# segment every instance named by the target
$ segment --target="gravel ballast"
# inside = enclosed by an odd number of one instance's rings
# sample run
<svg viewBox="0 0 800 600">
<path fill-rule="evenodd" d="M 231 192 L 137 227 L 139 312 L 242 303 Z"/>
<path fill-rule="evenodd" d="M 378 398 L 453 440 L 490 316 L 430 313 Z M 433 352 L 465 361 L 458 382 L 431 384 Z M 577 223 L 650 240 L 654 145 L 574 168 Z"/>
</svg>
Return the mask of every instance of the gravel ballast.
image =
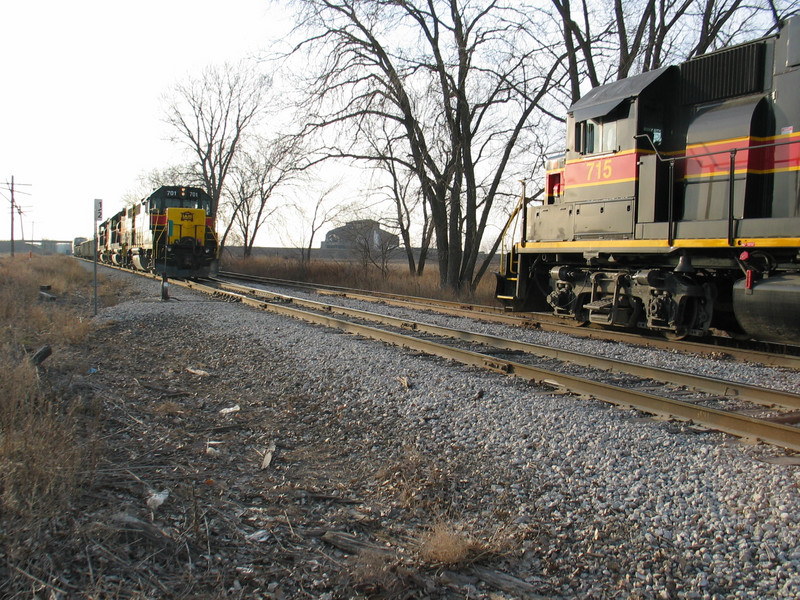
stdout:
<svg viewBox="0 0 800 600">
<path fill-rule="evenodd" d="M 96 321 L 146 327 L 155 319 L 189 320 L 207 336 L 238 340 L 244 353 L 262 352 L 265 365 L 276 355 L 281 357 L 280 369 L 295 369 L 303 392 L 320 398 L 321 414 L 336 414 L 342 423 L 368 421 L 371 425 L 350 441 L 353 448 L 385 455 L 413 452 L 472 475 L 451 482 L 449 519 L 470 533 L 502 531 L 520 541 L 515 551 L 492 565 L 537 587 L 538 593 L 549 597 L 736 598 L 800 598 L 800 544 L 798 530 L 800 472 L 796 466 L 773 463 L 786 454 L 777 448 L 748 445 L 722 434 L 698 432 L 682 424 L 653 421 L 634 411 L 615 409 L 597 401 L 580 399 L 490 372 L 483 372 L 231 303 L 205 301 L 198 294 L 171 286 L 171 302 L 157 302 L 158 283 L 137 278 L 131 285 L 141 286 L 143 299 L 103 309 Z M 422 320 L 540 343 L 561 343 L 570 349 L 792 390 L 800 389 L 798 372 L 561 336 L 425 315 Z M 266 374 L 255 370 L 252 379 L 261 380 Z M 477 583 L 476 594 L 487 593 Z"/>
</svg>

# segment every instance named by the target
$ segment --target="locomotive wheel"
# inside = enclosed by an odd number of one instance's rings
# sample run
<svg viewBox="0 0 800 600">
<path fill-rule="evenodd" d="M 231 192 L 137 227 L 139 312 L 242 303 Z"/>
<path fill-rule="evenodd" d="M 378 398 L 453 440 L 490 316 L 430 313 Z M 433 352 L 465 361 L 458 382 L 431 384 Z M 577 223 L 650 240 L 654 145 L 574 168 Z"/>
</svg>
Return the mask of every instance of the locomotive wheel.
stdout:
<svg viewBox="0 0 800 600">
<path fill-rule="evenodd" d="M 664 336 L 667 340 L 672 341 L 678 341 L 683 339 L 687 337 L 689 332 L 687 327 L 682 327 L 675 331 L 665 331 Z"/>
</svg>

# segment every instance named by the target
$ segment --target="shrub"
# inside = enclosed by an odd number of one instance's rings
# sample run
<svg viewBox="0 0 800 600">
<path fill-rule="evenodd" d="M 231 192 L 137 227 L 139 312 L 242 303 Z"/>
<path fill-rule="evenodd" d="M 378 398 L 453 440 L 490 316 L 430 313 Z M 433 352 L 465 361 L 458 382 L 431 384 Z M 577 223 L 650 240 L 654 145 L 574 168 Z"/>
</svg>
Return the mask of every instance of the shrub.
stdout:
<svg viewBox="0 0 800 600">
<path fill-rule="evenodd" d="M 481 550 L 480 546 L 449 524 L 440 522 L 435 525 L 431 530 L 423 535 L 419 542 L 419 552 L 422 559 L 427 562 L 445 565 L 454 565 L 466 562 L 473 558 L 475 554 Z"/>
</svg>

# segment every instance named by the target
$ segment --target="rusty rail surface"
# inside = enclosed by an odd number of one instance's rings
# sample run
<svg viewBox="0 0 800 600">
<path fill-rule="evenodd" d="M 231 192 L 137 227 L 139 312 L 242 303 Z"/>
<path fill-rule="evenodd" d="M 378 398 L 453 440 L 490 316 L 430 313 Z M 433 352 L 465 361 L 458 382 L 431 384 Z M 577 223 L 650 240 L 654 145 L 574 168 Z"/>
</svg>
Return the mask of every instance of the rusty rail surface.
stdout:
<svg viewBox="0 0 800 600">
<path fill-rule="evenodd" d="M 316 302 L 232 284 L 208 284 L 185 282 L 186 287 L 214 294 L 223 294 L 254 307 L 436 356 L 550 385 L 555 385 L 575 394 L 594 398 L 618 405 L 634 407 L 645 412 L 663 417 L 690 421 L 749 440 L 757 440 L 800 452 L 800 429 L 771 421 L 720 410 L 559 372 L 482 353 L 453 347 L 434 341 L 353 322 L 331 316 L 335 313 L 361 319 L 377 320 L 399 327 L 443 335 L 446 328 Z M 799 400 L 797 395 L 696 376 L 681 375 L 692 378 L 693 384 L 723 395 L 762 403 L 796 407 Z M 522 350 L 510 347 L 519 342 L 449 329 L 449 336 L 466 341 L 488 345 L 498 344 L 505 349 Z M 659 374 L 644 375 L 652 368 L 639 366 L 641 376 L 657 379 L 678 374 L 674 370 L 658 369 Z M 612 369 L 629 368 L 632 363 L 602 359 Z M 590 361 L 598 358 L 574 355 L 573 360 Z M 566 351 L 558 349 L 559 358 L 566 360 Z M 764 396 L 775 393 L 771 400 L 763 401 Z"/>
<path fill-rule="evenodd" d="M 243 281 L 296 288 L 323 294 L 331 294 L 348 298 L 373 302 L 379 301 L 388 305 L 407 307 L 413 310 L 432 310 L 450 315 L 521 327 L 561 333 L 594 339 L 601 339 L 637 345 L 699 354 L 722 353 L 737 361 L 754 362 L 770 366 L 800 369 L 800 356 L 790 354 L 739 348 L 732 346 L 683 340 L 670 340 L 623 331 L 605 329 L 597 327 L 582 327 L 556 315 L 541 313 L 531 314 L 506 312 L 502 308 L 443 300 L 404 296 L 385 292 L 377 292 L 278 279 L 221 271 L 219 275 Z"/>
</svg>

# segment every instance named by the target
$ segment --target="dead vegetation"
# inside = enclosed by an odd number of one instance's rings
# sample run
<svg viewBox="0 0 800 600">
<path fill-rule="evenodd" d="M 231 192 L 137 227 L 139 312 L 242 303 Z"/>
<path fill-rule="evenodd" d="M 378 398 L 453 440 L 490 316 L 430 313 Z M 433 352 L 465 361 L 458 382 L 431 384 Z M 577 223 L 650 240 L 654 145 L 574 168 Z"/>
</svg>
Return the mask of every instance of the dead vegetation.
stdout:
<svg viewBox="0 0 800 600">
<path fill-rule="evenodd" d="M 353 262 L 329 260 L 316 260 L 306 264 L 297 259 L 266 257 L 252 257 L 245 259 L 228 256 L 224 258 L 222 268 L 231 271 L 276 278 L 394 293 L 412 296 L 460 301 L 486 305 L 496 305 L 494 276 L 490 273 L 485 276 L 474 293 L 470 293 L 466 290 L 458 294 L 440 287 L 438 270 L 436 264 L 428 264 L 422 276 L 410 275 L 407 265 L 400 263 L 390 263 L 388 273 L 385 277 L 380 273 L 373 270 L 364 271 L 363 267 Z"/>
<path fill-rule="evenodd" d="M 430 563 L 451 566 L 465 563 L 483 551 L 484 545 L 476 542 L 450 524 L 442 522 L 433 526 L 432 530 L 424 534 L 420 540 L 419 551 L 421 558 L 425 561 Z"/>
<path fill-rule="evenodd" d="M 0 382 L 0 499 L 5 517 L 31 521 L 50 516 L 69 505 L 82 477 L 90 476 L 92 450 L 84 435 L 87 422 L 83 417 L 83 406 L 79 398 L 66 400 L 48 386 L 48 381 L 41 378 L 35 363 L 47 357 L 44 351 L 33 361 L 35 349 L 49 347 L 62 348 L 86 342 L 90 327 L 89 320 L 84 318 L 71 307 L 76 295 L 84 293 L 91 277 L 76 261 L 63 257 L 35 257 L 0 261 L 0 320 L 0 363 L 5 367 Z M 51 294 L 61 298 L 61 302 L 39 302 L 39 285 L 48 285 Z"/>
</svg>

